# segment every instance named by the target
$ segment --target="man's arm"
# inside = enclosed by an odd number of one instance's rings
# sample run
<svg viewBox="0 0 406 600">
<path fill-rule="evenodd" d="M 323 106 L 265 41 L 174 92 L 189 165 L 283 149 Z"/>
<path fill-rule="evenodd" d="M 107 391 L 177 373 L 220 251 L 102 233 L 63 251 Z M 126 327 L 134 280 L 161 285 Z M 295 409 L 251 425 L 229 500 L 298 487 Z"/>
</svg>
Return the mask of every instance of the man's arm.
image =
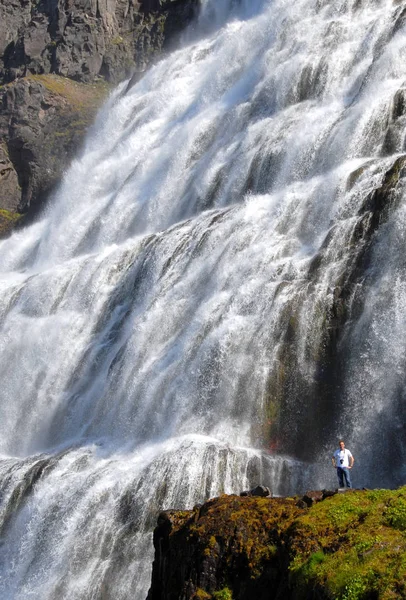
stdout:
<svg viewBox="0 0 406 600">
<path fill-rule="evenodd" d="M 349 468 L 352 468 L 354 463 L 354 458 L 352 454 L 350 452 L 349 459 L 350 461 Z"/>
<path fill-rule="evenodd" d="M 336 467 L 336 462 L 334 454 L 332 457 L 332 463 L 333 467 Z"/>
</svg>

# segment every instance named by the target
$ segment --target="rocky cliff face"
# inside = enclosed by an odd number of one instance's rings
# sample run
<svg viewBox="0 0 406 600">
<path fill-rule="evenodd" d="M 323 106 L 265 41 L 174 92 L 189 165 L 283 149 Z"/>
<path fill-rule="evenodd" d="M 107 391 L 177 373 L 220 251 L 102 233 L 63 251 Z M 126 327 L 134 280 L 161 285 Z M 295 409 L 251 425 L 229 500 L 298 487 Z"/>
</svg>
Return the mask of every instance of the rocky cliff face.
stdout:
<svg viewBox="0 0 406 600">
<path fill-rule="evenodd" d="M 114 84 L 132 74 L 135 82 L 150 64 L 177 40 L 179 32 L 194 18 L 200 0 L 39 0 L 0 0 L 0 235 L 5 234 L 15 223 L 21 213 L 35 214 L 56 184 L 83 140 L 86 130 L 109 89 L 109 84 Z"/>
<path fill-rule="evenodd" d="M 0 5 L 0 80 L 7 82 L 28 74 L 54 73 L 81 81 L 92 81 L 96 75 L 100 75 L 115 83 L 132 73 L 134 69 L 143 70 L 164 47 L 173 41 L 174 37 L 194 15 L 198 4 L 196 0 L 13 0 L 1 0 Z"/>
<path fill-rule="evenodd" d="M 351 491 L 344 494 L 308 493 L 302 498 L 267 498 L 222 496 L 190 511 L 169 511 L 160 514 L 154 536 L 155 558 L 148 600 L 264 600 L 280 599 L 287 600 L 386 598 L 406 598 L 405 532 L 406 528 L 406 487 L 395 491 L 380 490 L 368 491 Z"/>
<path fill-rule="evenodd" d="M 29 76 L 16 81 L 13 85 L 5 86 L 0 98 L 0 135 L 3 141 L 0 147 L 1 156 L 0 187 L 0 207 L 12 212 L 23 212 L 30 207 L 32 211 L 37 207 L 36 203 L 50 192 L 59 180 L 61 174 L 81 142 L 85 131 L 92 121 L 96 110 L 103 98 L 108 87 L 102 82 L 85 85 L 57 76 Z"/>
</svg>

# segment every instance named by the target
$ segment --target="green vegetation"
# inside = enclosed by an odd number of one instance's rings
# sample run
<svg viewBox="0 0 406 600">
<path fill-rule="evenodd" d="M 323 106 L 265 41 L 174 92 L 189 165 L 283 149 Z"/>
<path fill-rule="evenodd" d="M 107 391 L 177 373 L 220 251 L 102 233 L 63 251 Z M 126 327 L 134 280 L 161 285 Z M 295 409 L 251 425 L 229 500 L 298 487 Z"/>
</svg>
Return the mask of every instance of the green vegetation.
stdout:
<svg viewBox="0 0 406 600">
<path fill-rule="evenodd" d="M 406 531 L 406 493 L 402 495 L 400 494 L 389 500 L 387 507 L 385 511 L 385 516 L 387 524 L 401 531 Z"/>
<path fill-rule="evenodd" d="M 231 590 L 227 587 L 223 588 L 223 589 L 213 593 L 213 597 L 212 595 L 213 600 L 232 600 L 232 594 Z"/>
<path fill-rule="evenodd" d="M 21 219 L 22 215 L 19 213 L 9 211 L 4 209 L 0 209 L 0 238 L 5 237 L 13 228 L 17 222 Z"/>
<path fill-rule="evenodd" d="M 261 498 L 225 496 L 209 501 L 198 512 L 182 513 L 170 535 L 177 545 L 183 538 L 206 562 L 215 567 L 219 586 L 218 590 L 198 588 L 195 597 L 202 600 L 231 600 L 239 597 L 239 590 L 243 580 L 245 593 L 254 597 L 265 598 L 269 587 L 284 590 L 284 597 L 296 600 L 383 600 L 406 599 L 406 487 L 395 490 L 351 491 L 329 497 L 306 509 L 296 498 Z"/>
<path fill-rule="evenodd" d="M 335 496 L 312 507 L 308 513 L 297 520 L 295 534 L 301 541 L 305 533 L 311 531 L 313 539 L 317 540 L 321 550 L 309 555 L 305 548 L 301 549 L 295 544 L 296 552 L 290 565 L 291 583 L 293 587 L 303 591 L 303 595 L 298 594 L 297 598 L 306 597 L 309 588 L 320 587 L 325 589 L 327 598 L 343 600 L 361 600 L 365 598 L 374 598 L 385 599 L 406 597 L 406 538 L 404 534 L 406 523 L 406 487 L 396 491 L 380 490 L 369 492 L 355 492 Z"/>
<path fill-rule="evenodd" d="M 211 600 L 212 596 L 200 588 L 198 588 L 195 593 L 194 596 L 194 600 Z"/>
<path fill-rule="evenodd" d="M 124 40 L 122 36 L 120 35 L 118 35 L 112 38 L 110 43 L 113 45 L 119 45 L 124 43 Z"/>
<path fill-rule="evenodd" d="M 80 111 L 88 111 L 93 114 L 103 102 L 111 89 L 111 86 L 103 80 L 88 84 L 84 83 L 80 83 L 64 77 L 52 74 L 34 75 L 30 74 L 27 78 L 41 83 L 48 91 L 64 98 L 68 106 Z"/>
</svg>

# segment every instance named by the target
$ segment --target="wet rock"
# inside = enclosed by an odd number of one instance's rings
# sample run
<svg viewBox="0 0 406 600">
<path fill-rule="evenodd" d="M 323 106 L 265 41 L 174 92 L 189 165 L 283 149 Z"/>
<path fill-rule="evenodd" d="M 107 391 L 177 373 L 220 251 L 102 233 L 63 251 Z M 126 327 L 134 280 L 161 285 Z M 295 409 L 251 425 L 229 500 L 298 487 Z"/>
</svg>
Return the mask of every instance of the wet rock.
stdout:
<svg viewBox="0 0 406 600">
<path fill-rule="evenodd" d="M 337 398 L 340 392 L 348 358 L 350 338 L 347 334 L 349 318 L 354 323 L 363 312 L 366 284 L 379 228 L 386 223 L 400 203 L 406 182 L 406 155 L 401 155 L 394 159 L 391 167 L 383 174 L 381 182 L 365 196 L 356 216 L 356 222 L 346 246 L 346 263 L 330 288 L 331 292 L 322 300 L 315 295 L 315 317 L 312 321 L 312 334 L 307 342 L 306 353 L 312 366 L 311 377 L 303 371 L 297 349 L 302 342 L 303 330 L 302 299 L 298 293 L 285 303 L 285 314 L 279 318 L 280 330 L 275 333 L 279 339 L 277 359 L 269 374 L 265 392 L 267 428 L 264 427 L 264 445 L 285 452 L 305 461 L 317 460 L 317 440 L 327 438 L 337 427 L 339 402 Z M 309 287 L 305 294 L 318 282 L 331 259 L 332 249 L 337 240 L 336 231 L 333 226 L 328 233 L 319 251 L 310 262 L 308 273 Z M 363 173 L 358 170 L 351 175 L 348 182 L 350 188 Z M 300 412 L 300 431 L 295 427 L 298 420 L 298 406 L 307 408 Z M 279 290 L 284 293 L 282 285 Z M 308 436 L 310 430 L 313 436 Z"/>
<path fill-rule="evenodd" d="M 38 460 L 34 459 L 21 480 L 14 488 L 12 493 L 8 499 L 1 508 L 0 513 L 0 538 L 4 531 L 8 527 L 14 516 L 25 502 L 31 493 L 37 481 L 53 468 L 57 462 L 59 457 L 47 457 Z M 7 487 L 8 482 L 7 479 L 1 483 L 3 488 Z M 4 489 L 0 489 L 0 495 L 4 494 Z"/>
<path fill-rule="evenodd" d="M 385 156 L 405 151 L 404 142 L 404 132 L 406 124 L 406 88 L 402 87 L 396 93 L 393 98 L 389 117 L 389 121 L 382 146 L 381 153 Z"/>
<path fill-rule="evenodd" d="M 363 164 L 352 172 L 350 174 L 347 179 L 346 187 L 346 191 L 350 191 L 362 176 L 368 167 L 369 166 L 371 165 L 373 161 L 369 160 Z"/>
<path fill-rule="evenodd" d="M 406 115 L 406 88 L 400 88 L 396 93 L 393 100 L 392 109 L 392 119 L 395 120 L 400 117 Z"/>
</svg>

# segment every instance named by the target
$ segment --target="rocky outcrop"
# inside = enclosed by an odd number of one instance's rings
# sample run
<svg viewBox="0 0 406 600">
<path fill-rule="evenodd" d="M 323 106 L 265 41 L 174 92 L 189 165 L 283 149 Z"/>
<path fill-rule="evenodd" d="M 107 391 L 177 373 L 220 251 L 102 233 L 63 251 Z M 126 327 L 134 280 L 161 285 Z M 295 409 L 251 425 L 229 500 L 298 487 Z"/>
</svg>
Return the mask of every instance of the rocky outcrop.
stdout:
<svg viewBox="0 0 406 600">
<path fill-rule="evenodd" d="M 344 494 L 308 492 L 306 502 L 301 498 L 273 498 L 222 496 L 190 511 L 167 511 L 160 514 L 154 534 L 155 558 L 148 600 L 270 600 L 274 599 L 293 600 L 318 600 L 360 598 L 406 598 L 406 575 L 404 558 L 406 550 L 406 487 L 396 490 L 350 491 Z"/>
<path fill-rule="evenodd" d="M 28 74 L 41 74 L 54 73 L 81 81 L 93 81 L 94 77 L 99 75 L 114 83 L 130 75 L 135 69 L 142 70 L 169 44 L 173 42 L 175 35 L 193 18 L 199 0 L 10 0 L 0 0 L 0 81 L 8 82 Z"/>
<path fill-rule="evenodd" d="M 52 190 L 83 139 L 84 134 L 109 87 L 103 82 L 85 85 L 52 75 L 45 76 L 29 76 L 4 87 L 0 93 L 0 136 L 2 140 L 0 159 L 0 207 L 12 212 L 34 212 L 38 207 L 38 202 Z"/>
<path fill-rule="evenodd" d="M 44 203 L 81 144 L 87 129 L 111 85 L 131 75 L 134 84 L 149 64 L 175 43 L 180 32 L 194 16 L 200 0 L 0 0 L 0 237 L 5 235 L 18 223 L 25 222 L 33 217 Z"/>
</svg>

